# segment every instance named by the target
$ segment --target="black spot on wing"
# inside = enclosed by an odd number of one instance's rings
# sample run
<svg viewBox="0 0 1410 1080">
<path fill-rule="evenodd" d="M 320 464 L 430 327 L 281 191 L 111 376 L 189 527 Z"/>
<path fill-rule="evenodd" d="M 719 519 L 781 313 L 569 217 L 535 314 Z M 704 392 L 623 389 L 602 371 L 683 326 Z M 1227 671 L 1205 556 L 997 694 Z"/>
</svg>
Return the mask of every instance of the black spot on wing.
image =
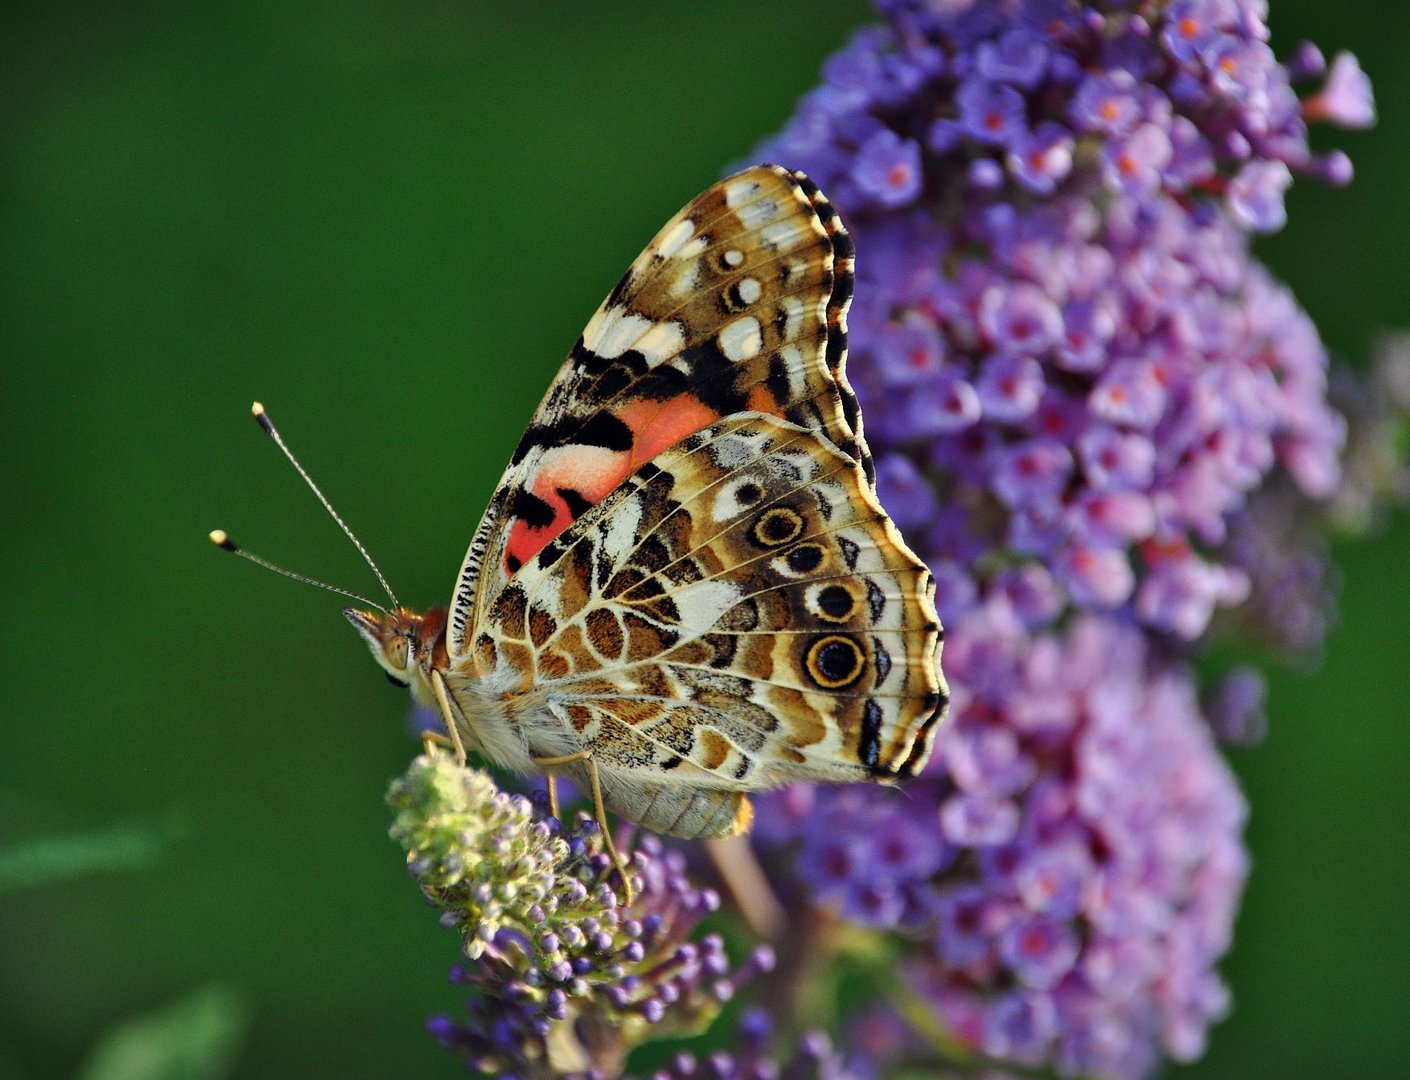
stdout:
<svg viewBox="0 0 1410 1080">
<path fill-rule="evenodd" d="M 546 544 L 536 555 L 540 568 L 545 569 L 555 564 L 566 552 L 568 548 L 559 537 Z"/>
<path fill-rule="evenodd" d="M 646 398 L 660 401 L 670 399 L 691 388 L 690 381 L 683 370 L 677 366 L 677 362 L 667 362 L 659 365 L 648 373 L 641 381 L 636 391 Z"/>
<path fill-rule="evenodd" d="M 818 593 L 817 600 L 818 606 L 822 614 L 834 619 L 844 619 L 851 614 L 853 606 L 853 600 L 849 591 L 841 585 L 833 585 L 825 588 Z"/>
<path fill-rule="evenodd" d="M 592 385 L 592 392 L 595 399 L 600 400 L 610 400 L 633 383 L 637 377 L 628 368 L 619 366 L 614 366 L 607 369 Z"/>
<path fill-rule="evenodd" d="M 553 508 L 545 501 L 526 489 L 521 488 L 514 495 L 510 511 L 513 516 L 523 521 L 532 528 L 545 528 L 554 522 L 555 514 Z"/>
<path fill-rule="evenodd" d="M 742 411 L 747 407 L 747 394 L 737 387 L 737 366 L 723 354 L 715 337 L 710 337 L 693 345 L 683 353 L 683 358 L 692 375 L 688 388 L 705 405 L 722 416 Z"/>
<path fill-rule="evenodd" d="M 672 553 L 659 535 L 649 535 L 638 544 L 632 556 L 633 565 L 653 573 L 659 572 L 673 561 Z"/>
<path fill-rule="evenodd" d="M 643 375 L 651 368 L 643 354 L 637 350 L 629 350 L 614 358 L 608 358 L 587 347 L 581 335 L 570 351 L 568 358 L 578 374 L 588 377 L 596 377 L 598 381 L 593 384 L 593 396 L 601 400 L 604 385 L 620 384 L 618 388 Z"/>
<path fill-rule="evenodd" d="M 789 175 L 799 187 L 805 196 L 812 202 L 815 196 L 820 196 L 820 189 L 807 173 L 801 170 L 790 170 Z"/>
<path fill-rule="evenodd" d="M 884 684 L 892 668 L 892 660 L 888 651 L 878 637 L 873 637 L 873 648 L 874 658 L 877 674 L 875 682 L 878 687 Z"/>
<path fill-rule="evenodd" d="M 770 358 L 768 372 L 764 385 L 776 402 L 783 403 L 787 402 L 791 393 L 786 362 L 780 354 L 775 354 Z"/>
<path fill-rule="evenodd" d="M 872 699 L 868 698 L 864 707 L 858 749 L 859 761 L 873 771 L 878 769 L 880 746 L 880 735 L 883 719 L 882 708 Z"/>
<path fill-rule="evenodd" d="M 604 410 L 595 414 L 575 432 L 573 442 L 585 445 L 602 447 L 614 451 L 624 451 L 630 449 L 634 441 L 632 431 L 628 425 L 610 412 Z"/>
<path fill-rule="evenodd" d="M 570 350 L 569 359 L 580 373 L 588 375 L 598 375 L 605 371 L 611 364 L 611 360 L 586 347 L 581 335 Z"/>
<path fill-rule="evenodd" d="M 848 538 L 839 536 L 837 540 L 843 559 L 849 570 L 855 570 L 860 552 L 859 545 Z"/>
<path fill-rule="evenodd" d="M 633 349 L 626 351 L 613 362 L 622 366 L 633 375 L 639 377 L 644 375 L 651 370 L 651 366 L 644 354 L 637 350 Z"/>
<path fill-rule="evenodd" d="M 814 653 L 816 668 L 829 682 L 842 682 L 852 679 L 860 666 L 860 653 L 854 644 L 842 639 L 825 641 Z"/>
<path fill-rule="evenodd" d="M 595 562 L 594 583 L 596 588 L 600 591 L 604 591 L 612 577 L 615 567 L 613 562 L 604 546 L 598 550 Z"/>
<path fill-rule="evenodd" d="M 879 622 L 885 609 L 886 597 L 874 578 L 867 579 L 867 594 L 870 617 L 873 623 Z"/>
<path fill-rule="evenodd" d="M 814 544 L 804 544 L 794 548 L 789 552 L 787 559 L 790 569 L 798 573 L 807 573 L 815 570 L 822 560 L 823 554 L 822 548 Z"/>
<path fill-rule="evenodd" d="M 562 498 L 571 515 L 575 520 L 583 515 L 593 505 L 574 488 L 556 488 L 557 494 Z"/>
<path fill-rule="evenodd" d="M 855 395 L 846 391 L 841 391 L 841 402 L 844 418 L 852 432 L 858 431 L 860 418 L 860 407 Z"/>
<path fill-rule="evenodd" d="M 860 461 L 862 456 L 861 448 L 858 442 L 855 438 L 849 438 L 845 439 L 840 439 L 837 445 L 840 451 L 855 461 Z"/>
</svg>

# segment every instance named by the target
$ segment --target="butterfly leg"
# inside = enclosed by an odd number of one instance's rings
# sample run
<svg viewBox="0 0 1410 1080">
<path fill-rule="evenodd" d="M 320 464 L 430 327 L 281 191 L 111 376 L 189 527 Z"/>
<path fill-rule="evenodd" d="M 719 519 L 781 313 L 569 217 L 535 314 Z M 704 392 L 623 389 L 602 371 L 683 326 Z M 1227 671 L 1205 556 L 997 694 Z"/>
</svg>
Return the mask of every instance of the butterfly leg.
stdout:
<svg viewBox="0 0 1410 1080">
<path fill-rule="evenodd" d="M 453 749 L 454 743 L 447 736 L 434 731 L 422 731 L 421 737 L 424 751 L 429 755 L 434 749 L 446 750 Z"/>
<path fill-rule="evenodd" d="M 602 834 L 609 855 L 622 880 L 624 888 L 624 902 L 628 905 L 632 904 L 633 894 L 631 879 L 624 861 L 616 848 L 607 820 L 598 770 L 590 749 L 569 755 L 535 758 L 535 764 L 542 768 L 548 768 L 581 762 L 586 763 L 594 805 L 595 817 Z M 548 774 L 551 805 L 556 802 L 556 792 L 552 775 Z"/>
<path fill-rule="evenodd" d="M 555 819 L 562 820 L 557 791 L 555 774 L 546 774 L 548 800 L 550 813 Z"/>
<path fill-rule="evenodd" d="M 467 754 L 456 723 L 457 712 L 449 696 L 445 683 L 444 678 L 438 670 L 432 670 L 431 681 L 436 696 L 441 718 L 455 750 L 455 758 L 458 766 L 464 767 L 467 760 Z"/>
</svg>

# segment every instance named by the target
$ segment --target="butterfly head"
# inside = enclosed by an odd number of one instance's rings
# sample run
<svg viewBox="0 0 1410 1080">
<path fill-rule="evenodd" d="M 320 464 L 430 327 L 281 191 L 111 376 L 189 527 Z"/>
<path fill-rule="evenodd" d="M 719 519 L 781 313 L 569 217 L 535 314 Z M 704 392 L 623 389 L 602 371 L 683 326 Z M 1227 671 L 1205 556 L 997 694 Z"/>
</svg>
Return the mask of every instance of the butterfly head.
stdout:
<svg viewBox="0 0 1410 1080">
<path fill-rule="evenodd" d="M 398 607 L 388 611 L 370 611 L 353 608 L 344 609 L 344 614 L 361 635 L 375 659 L 393 684 L 411 688 L 418 700 L 428 704 L 435 701 L 430 682 L 430 673 L 433 667 L 446 667 L 445 633 L 446 613 L 445 608 L 434 608 L 422 613 Z"/>
</svg>

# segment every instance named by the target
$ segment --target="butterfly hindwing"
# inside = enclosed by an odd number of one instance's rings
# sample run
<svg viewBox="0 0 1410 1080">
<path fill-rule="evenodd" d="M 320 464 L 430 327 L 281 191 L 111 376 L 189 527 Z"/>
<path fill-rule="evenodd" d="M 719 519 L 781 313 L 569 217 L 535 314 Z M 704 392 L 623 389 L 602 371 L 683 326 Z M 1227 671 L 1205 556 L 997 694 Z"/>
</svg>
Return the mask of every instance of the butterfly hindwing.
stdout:
<svg viewBox="0 0 1410 1080">
<path fill-rule="evenodd" d="M 833 209 L 807 177 L 768 165 L 752 167 L 713 186 L 676 215 L 641 254 L 594 315 L 543 399 L 513 456 L 467 553 L 451 607 L 448 642 L 452 657 L 467 653 L 472 629 L 490 599 L 531 559 L 647 462 L 691 434 L 732 415 L 747 412 L 771 414 L 813 434 L 859 465 L 869 486 L 872 465 L 862 439 L 860 415 L 844 373 L 845 315 L 852 287 L 852 245 Z"/>
<path fill-rule="evenodd" d="M 521 675 L 582 746 L 591 746 L 609 808 L 662 831 L 701 836 L 734 831 L 748 815 L 738 792 L 768 788 L 792 780 L 882 780 L 914 774 L 922 766 L 946 699 L 936 657 L 940 637 L 929 575 L 877 503 L 860 463 L 807 429 L 773 415 L 747 412 L 694 432 L 647 462 L 540 551 L 489 601 L 474 643 L 481 671 L 503 668 L 492 680 L 505 686 Z"/>
</svg>

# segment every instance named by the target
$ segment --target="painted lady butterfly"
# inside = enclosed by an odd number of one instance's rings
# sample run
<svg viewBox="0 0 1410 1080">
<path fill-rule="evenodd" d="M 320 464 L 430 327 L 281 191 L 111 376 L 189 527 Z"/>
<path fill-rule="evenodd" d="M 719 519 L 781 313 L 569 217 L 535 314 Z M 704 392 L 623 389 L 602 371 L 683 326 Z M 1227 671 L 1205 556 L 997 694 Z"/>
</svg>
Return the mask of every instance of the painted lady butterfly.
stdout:
<svg viewBox="0 0 1410 1080">
<path fill-rule="evenodd" d="M 592 795 L 606 834 L 606 810 L 675 837 L 721 837 L 748 829 L 753 813 L 746 793 L 796 781 L 895 781 L 923 768 L 948 697 L 938 664 L 941 638 L 931 576 L 880 506 L 857 403 L 843 372 L 854 247 L 831 205 L 805 175 L 762 164 L 715 184 L 671 219 L 616 285 L 579 338 L 528 426 L 472 540 L 449 608 L 345 611 L 388 676 L 438 708 L 453 743 L 518 772 L 567 776 Z"/>
</svg>

